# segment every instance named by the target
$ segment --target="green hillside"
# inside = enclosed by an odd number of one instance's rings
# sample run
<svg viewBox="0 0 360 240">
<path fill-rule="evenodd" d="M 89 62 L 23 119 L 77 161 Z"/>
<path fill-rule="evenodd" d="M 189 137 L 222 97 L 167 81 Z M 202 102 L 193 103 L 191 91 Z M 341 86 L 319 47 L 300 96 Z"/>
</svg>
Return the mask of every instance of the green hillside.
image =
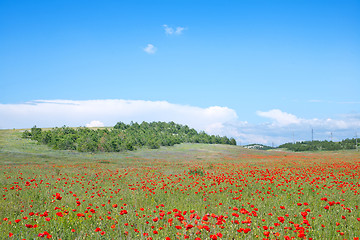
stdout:
<svg viewBox="0 0 360 240">
<path fill-rule="evenodd" d="M 17 129 L 15 130 L 0 130 L 0 159 L 2 163 L 7 165 L 38 164 L 71 164 L 76 163 L 80 164 L 99 163 L 111 166 L 119 167 L 132 165 L 140 166 L 148 164 L 148 160 L 155 159 L 162 159 L 171 162 L 186 162 L 192 160 L 216 162 L 221 157 L 225 155 L 234 157 L 241 154 L 253 151 L 238 146 L 223 144 L 183 143 L 172 146 L 162 146 L 157 149 L 150 149 L 146 147 L 139 148 L 135 151 L 111 152 L 80 152 L 76 150 L 63 150 L 55 149 L 44 144 L 39 144 L 38 141 L 27 138 L 21 138 L 26 129 Z"/>
<path fill-rule="evenodd" d="M 305 141 L 293 143 L 286 143 L 279 146 L 278 148 L 285 148 L 289 150 L 298 152 L 303 151 L 327 151 L 346 150 L 355 149 L 359 147 L 360 141 L 360 139 L 356 139 L 355 138 L 351 139 L 346 139 L 338 142 L 328 141 Z"/>
<path fill-rule="evenodd" d="M 29 131 L 25 131 L 22 136 L 49 146 L 54 149 L 67 150 L 76 150 L 80 152 L 119 152 L 129 150 L 131 151 L 139 148 L 146 147 L 152 149 L 157 149 L 161 146 L 171 146 L 182 143 L 194 143 L 221 144 L 236 145 L 235 139 L 231 138 L 209 135 L 204 132 L 198 132 L 194 129 L 184 125 L 177 124 L 173 122 L 150 122 L 152 123 L 143 122 L 140 124 L 131 122 L 130 124 L 119 122 L 112 128 L 103 128 L 93 129 L 84 127 L 76 128 L 65 127 L 58 128 L 54 128 L 50 130 L 44 130 L 35 126 Z"/>
</svg>

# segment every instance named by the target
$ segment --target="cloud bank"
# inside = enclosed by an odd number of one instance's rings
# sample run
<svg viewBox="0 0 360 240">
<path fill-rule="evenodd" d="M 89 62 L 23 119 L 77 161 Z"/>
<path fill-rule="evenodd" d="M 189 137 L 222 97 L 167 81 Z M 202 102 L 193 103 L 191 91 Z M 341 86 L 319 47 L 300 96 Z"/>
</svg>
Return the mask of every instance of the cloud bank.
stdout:
<svg viewBox="0 0 360 240">
<path fill-rule="evenodd" d="M 71 126 L 113 126 L 119 121 L 127 123 L 131 121 L 137 122 L 148 121 L 167 121 L 165 122 L 173 121 L 177 123 L 188 125 L 199 130 L 206 130 L 213 133 L 217 127 L 222 124 L 229 121 L 234 121 L 238 118 L 235 111 L 226 107 L 213 106 L 206 108 L 175 104 L 164 101 L 123 100 L 119 99 L 111 100 L 88 100 L 84 101 L 62 100 L 38 100 L 21 104 L 0 104 L 0 118 L 1 116 L 0 128 L 28 128 L 36 125 L 40 127 Z"/>
<path fill-rule="evenodd" d="M 170 103 L 166 101 L 154 101 L 110 99 L 108 100 L 85 100 L 81 101 L 67 100 L 39 100 L 18 104 L 0 104 L 0 129 L 23 128 L 30 128 L 35 125 L 39 127 L 60 127 L 64 125 L 76 127 L 81 126 L 94 127 L 113 126 L 120 121 L 127 123 L 145 121 L 149 122 L 156 121 L 174 122 L 187 125 L 199 131 L 204 131 L 210 134 L 233 137 L 237 140 L 238 144 L 260 143 L 270 145 L 278 145 L 286 142 L 311 140 L 311 131 L 313 130 L 315 140 L 330 140 L 332 136 L 334 141 L 355 137 L 356 131 L 360 136 L 360 114 L 345 114 L 339 119 L 319 119 L 315 118 L 311 119 L 300 118 L 293 114 L 274 109 L 267 111 L 256 111 L 257 115 L 263 122 L 255 124 L 240 120 L 235 110 L 226 107 L 212 106 L 205 108 Z"/>
<path fill-rule="evenodd" d="M 298 118 L 297 116 L 282 111 L 278 109 L 274 109 L 266 112 L 258 111 L 256 112 L 258 116 L 264 117 L 273 120 L 272 125 L 280 128 L 287 127 L 291 127 L 295 129 L 297 128 L 301 128 L 305 126 L 312 128 L 332 130 L 342 130 L 351 128 L 356 129 L 360 127 L 360 123 L 359 119 L 355 118 L 354 115 L 349 115 L 344 119 L 333 119 L 329 118 L 325 119 L 319 119 L 315 118 L 311 119 Z"/>
</svg>

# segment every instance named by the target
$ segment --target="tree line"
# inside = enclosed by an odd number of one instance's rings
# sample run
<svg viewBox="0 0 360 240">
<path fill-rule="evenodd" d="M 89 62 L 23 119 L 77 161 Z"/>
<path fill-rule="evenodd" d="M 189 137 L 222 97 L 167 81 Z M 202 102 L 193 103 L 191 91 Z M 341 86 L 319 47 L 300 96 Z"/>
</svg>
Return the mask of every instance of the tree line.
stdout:
<svg viewBox="0 0 360 240">
<path fill-rule="evenodd" d="M 330 151 L 341 150 L 356 149 L 356 144 L 360 144 L 360 139 L 356 139 L 355 138 L 351 139 L 346 139 L 339 142 L 327 141 L 328 140 L 320 141 L 305 141 L 293 143 L 286 143 L 279 146 L 278 148 L 285 148 L 289 150 L 298 152 L 301 151 L 322 151 L 320 150 Z"/>
<path fill-rule="evenodd" d="M 142 147 L 146 147 L 152 149 L 157 149 L 161 146 L 172 146 L 176 144 L 185 143 L 223 144 L 236 145 L 235 139 L 231 138 L 209 135 L 202 131 L 198 132 L 194 129 L 190 128 L 186 125 L 177 124 L 173 122 L 142 122 L 141 124 L 132 122 L 129 125 L 119 121 L 113 128 L 105 128 L 93 129 L 85 127 L 73 128 L 65 126 L 58 128 L 58 127 L 45 131 L 35 126 L 29 131 L 27 130 L 23 132 L 23 138 L 29 138 L 37 141 L 42 144 L 45 144 L 55 149 L 64 150 L 76 150 L 82 152 L 119 152 L 128 150 L 132 151 Z"/>
</svg>

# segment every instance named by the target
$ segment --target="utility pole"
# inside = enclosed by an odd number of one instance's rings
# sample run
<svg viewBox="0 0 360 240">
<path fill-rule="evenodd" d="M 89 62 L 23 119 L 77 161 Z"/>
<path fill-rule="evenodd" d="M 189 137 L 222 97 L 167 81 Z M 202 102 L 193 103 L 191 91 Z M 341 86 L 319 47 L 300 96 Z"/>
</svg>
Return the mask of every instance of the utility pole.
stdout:
<svg viewBox="0 0 360 240">
<path fill-rule="evenodd" d="M 295 144 L 294 133 L 295 132 L 292 132 L 293 142 L 293 144 Z"/>
<path fill-rule="evenodd" d="M 355 134 L 355 140 L 356 150 L 358 151 L 357 137 L 357 131 Z"/>
<path fill-rule="evenodd" d="M 313 143 L 313 127 L 311 132 L 312 134 L 312 140 L 311 140 Z"/>
<path fill-rule="evenodd" d="M 333 133 L 331 131 L 331 143 L 333 140 Z"/>
</svg>

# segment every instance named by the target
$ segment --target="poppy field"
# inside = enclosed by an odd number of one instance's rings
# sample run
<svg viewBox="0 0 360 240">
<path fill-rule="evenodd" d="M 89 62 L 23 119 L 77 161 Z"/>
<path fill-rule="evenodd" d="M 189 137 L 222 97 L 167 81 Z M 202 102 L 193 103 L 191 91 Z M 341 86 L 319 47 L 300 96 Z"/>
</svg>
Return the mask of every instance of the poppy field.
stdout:
<svg viewBox="0 0 360 240">
<path fill-rule="evenodd" d="M 44 146 L 30 146 L 30 141 L 20 139 L 16 144 L 13 136 L 14 142 L 6 143 L 0 153 L 0 181 L 1 189 L 0 212 L 0 231 L 1 239 L 263 239 L 360 239 L 360 153 L 355 151 L 310 153 L 298 153 L 248 150 L 238 146 L 194 144 L 183 144 L 172 147 L 119 154 L 92 154 L 65 152 L 59 153 L 53 150 L 41 155 Z"/>
</svg>

